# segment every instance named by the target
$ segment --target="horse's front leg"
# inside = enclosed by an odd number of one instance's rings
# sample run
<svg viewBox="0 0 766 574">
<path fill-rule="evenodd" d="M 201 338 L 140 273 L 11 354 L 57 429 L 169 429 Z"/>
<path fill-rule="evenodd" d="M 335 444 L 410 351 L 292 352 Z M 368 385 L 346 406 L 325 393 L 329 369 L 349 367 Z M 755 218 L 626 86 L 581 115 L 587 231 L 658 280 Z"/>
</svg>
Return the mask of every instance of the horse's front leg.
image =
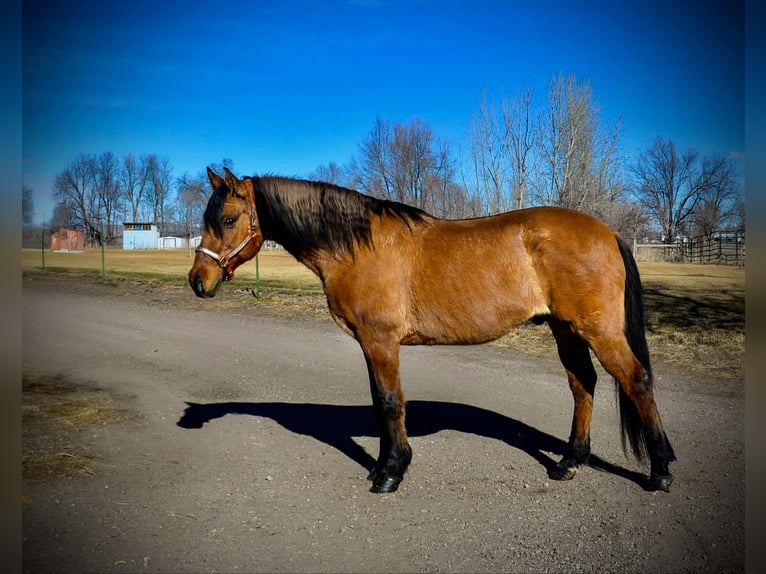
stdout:
<svg viewBox="0 0 766 574">
<path fill-rule="evenodd" d="M 372 337 L 363 337 L 359 339 L 367 364 L 373 403 L 375 408 L 380 430 L 380 450 L 376 465 L 368 477 L 372 482 L 371 492 L 380 493 L 392 492 L 397 489 L 411 461 L 412 451 L 407 439 L 405 424 L 405 403 L 400 383 L 399 366 L 399 341 L 392 337 L 384 337 L 377 335 Z"/>
</svg>

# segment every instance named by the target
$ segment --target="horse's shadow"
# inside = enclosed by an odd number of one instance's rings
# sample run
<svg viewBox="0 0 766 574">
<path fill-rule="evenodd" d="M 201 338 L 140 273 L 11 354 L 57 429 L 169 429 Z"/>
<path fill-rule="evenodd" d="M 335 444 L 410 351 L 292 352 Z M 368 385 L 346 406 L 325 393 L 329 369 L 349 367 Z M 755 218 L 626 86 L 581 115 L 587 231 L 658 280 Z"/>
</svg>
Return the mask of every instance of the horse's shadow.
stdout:
<svg viewBox="0 0 766 574">
<path fill-rule="evenodd" d="M 261 403 L 245 402 L 229 402 L 204 404 L 187 402 L 187 407 L 176 425 L 186 429 L 200 429 L 207 422 L 231 414 L 240 414 L 270 418 L 291 432 L 310 436 L 338 450 L 369 471 L 375 466 L 375 459 L 361 446 L 354 441 L 353 437 L 366 436 L 379 437 L 375 414 L 372 406 L 314 404 L 274 402 Z M 514 419 L 476 406 L 447 402 L 414 400 L 407 402 L 407 430 L 410 437 L 428 436 L 443 430 L 453 430 L 499 440 L 526 453 L 541 464 L 549 474 L 557 463 L 547 453 L 562 456 L 566 448 L 566 442 Z M 622 477 L 645 487 L 646 476 L 608 462 L 592 454 L 588 463 L 591 467 Z"/>
</svg>

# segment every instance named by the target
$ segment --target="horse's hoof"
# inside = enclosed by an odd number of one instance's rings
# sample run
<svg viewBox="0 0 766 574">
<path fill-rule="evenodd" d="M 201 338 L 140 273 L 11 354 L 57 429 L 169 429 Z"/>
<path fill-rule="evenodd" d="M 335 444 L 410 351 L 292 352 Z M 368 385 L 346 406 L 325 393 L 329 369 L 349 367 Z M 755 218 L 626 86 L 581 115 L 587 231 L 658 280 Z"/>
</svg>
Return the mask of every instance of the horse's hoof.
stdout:
<svg viewBox="0 0 766 574">
<path fill-rule="evenodd" d="M 399 477 L 390 475 L 381 474 L 375 476 L 370 492 L 375 493 L 390 493 L 396 491 L 403 477 Z"/>
<path fill-rule="evenodd" d="M 650 476 L 647 486 L 647 491 L 662 491 L 669 492 L 670 486 L 673 481 L 673 476 L 670 474 L 664 475 L 654 474 Z"/>
<path fill-rule="evenodd" d="M 559 464 L 552 468 L 549 472 L 549 478 L 560 481 L 570 480 L 574 478 L 577 473 L 578 469 L 576 466 L 563 466 Z"/>
</svg>

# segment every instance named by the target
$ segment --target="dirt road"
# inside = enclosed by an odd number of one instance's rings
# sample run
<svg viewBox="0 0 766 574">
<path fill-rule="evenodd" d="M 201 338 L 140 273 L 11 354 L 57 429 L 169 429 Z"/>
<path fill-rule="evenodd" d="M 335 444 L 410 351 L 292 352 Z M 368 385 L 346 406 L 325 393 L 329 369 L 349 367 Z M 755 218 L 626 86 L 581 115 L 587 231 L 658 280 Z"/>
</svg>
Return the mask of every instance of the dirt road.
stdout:
<svg viewBox="0 0 766 574">
<path fill-rule="evenodd" d="M 24 279 L 23 356 L 26 370 L 108 397 L 128 414 L 121 422 L 61 431 L 66 448 L 95 456 L 93 475 L 24 482 L 23 555 L 25 572 L 366 572 L 371 571 L 512 572 L 735 572 L 744 570 L 744 385 L 724 386 L 656 365 L 659 405 L 679 459 L 672 467 L 676 478 L 670 493 L 647 493 L 639 486 L 647 468 L 622 455 L 612 381 L 602 375 L 597 391 L 592 436 L 595 461 L 570 482 L 549 481 L 545 468 L 559 458 L 569 431 L 572 399 L 556 357 L 544 360 L 489 346 L 402 349 L 402 377 L 408 403 L 408 427 L 414 452 L 413 462 L 398 493 L 373 495 L 365 478 L 378 447 L 362 355 L 355 342 L 328 321 L 256 313 L 243 307 L 209 310 L 189 293 L 159 294 L 137 284 L 83 290 L 37 277 Z"/>
</svg>

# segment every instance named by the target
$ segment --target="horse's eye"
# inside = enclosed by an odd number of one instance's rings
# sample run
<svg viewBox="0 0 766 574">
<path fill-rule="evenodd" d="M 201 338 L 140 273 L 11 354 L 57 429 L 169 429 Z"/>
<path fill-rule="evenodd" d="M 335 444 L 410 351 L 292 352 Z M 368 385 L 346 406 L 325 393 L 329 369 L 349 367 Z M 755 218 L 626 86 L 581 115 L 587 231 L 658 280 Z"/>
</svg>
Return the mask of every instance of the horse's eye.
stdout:
<svg viewBox="0 0 766 574">
<path fill-rule="evenodd" d="M 228 218 L 224 219 L 223 224 L 226 227 L 233 227 L 234 224 L 236 220 L 236 218 L 232 217 L 226 217 Z"/>
</svg>

